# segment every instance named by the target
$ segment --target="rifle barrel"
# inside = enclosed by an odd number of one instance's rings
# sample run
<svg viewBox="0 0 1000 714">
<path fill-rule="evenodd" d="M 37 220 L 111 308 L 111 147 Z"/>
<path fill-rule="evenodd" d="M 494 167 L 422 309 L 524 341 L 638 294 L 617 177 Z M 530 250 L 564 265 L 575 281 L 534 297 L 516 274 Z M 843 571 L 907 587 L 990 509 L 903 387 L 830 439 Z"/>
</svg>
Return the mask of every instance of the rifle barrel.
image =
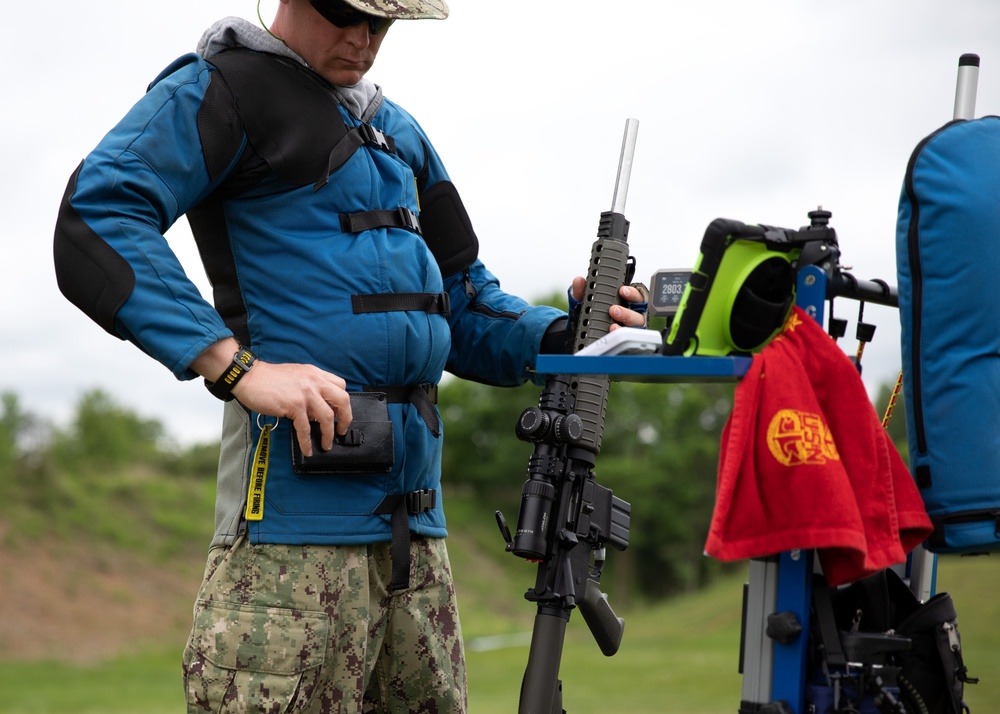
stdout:
<svg viewBox="0 0 1000 714">
<path fill-rule="evenodd" d="M 627 197 L 639 122 L 634 118 L 629 118 L 626 122 L 622 148 L 611 209 L 613 213 L 624 214 Z"/>
</svg>

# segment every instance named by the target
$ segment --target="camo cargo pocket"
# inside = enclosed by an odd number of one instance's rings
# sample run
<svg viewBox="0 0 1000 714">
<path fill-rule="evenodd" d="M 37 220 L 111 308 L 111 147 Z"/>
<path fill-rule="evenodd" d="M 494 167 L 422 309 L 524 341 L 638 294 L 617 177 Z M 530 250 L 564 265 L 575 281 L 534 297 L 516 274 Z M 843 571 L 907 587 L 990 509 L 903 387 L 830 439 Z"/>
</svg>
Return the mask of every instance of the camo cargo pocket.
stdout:
<svg viewBox="0 0 1000 714">
<path fill-rule="evenodd" d="M 328 638 L 329 624 L 326 614 L 282 608 L 274 608 L 201 600 L 195 606 L 193 630 L 184 655 L 185 686 L 189 711 L 299 711 L 307 702 L 314 688 L 323 662 Z"/>
</svg>

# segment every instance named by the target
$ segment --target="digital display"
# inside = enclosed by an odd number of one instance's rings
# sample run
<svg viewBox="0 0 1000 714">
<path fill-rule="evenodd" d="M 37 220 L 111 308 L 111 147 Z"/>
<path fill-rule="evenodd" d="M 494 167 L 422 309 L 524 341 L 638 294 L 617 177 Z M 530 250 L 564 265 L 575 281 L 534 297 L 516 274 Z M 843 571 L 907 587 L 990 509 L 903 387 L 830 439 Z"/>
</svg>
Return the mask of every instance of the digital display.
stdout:
<svg viewBox="0 0 1000 714">
<path fill-rule="evenodd" d="M 685 289 L 691 275 L 691 270 L 681 270 L 663 269 L 655 272 L 651 280 L 650 301 L 649 311 L 652 316 L 673 316 L 678 310 Z"/>
</svg>

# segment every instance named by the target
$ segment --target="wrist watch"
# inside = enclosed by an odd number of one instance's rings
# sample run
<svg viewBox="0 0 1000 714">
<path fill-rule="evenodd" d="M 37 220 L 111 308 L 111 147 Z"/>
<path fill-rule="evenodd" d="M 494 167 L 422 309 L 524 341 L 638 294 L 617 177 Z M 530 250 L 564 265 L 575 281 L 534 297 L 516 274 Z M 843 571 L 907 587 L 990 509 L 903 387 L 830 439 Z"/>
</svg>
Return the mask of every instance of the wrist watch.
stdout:
<svg viewBox="0 0 1000 714">
<path fill-rule="evenodd" d="M 253 366 L 256 361 L 256 356 L 248 349 L 242 346 L 235 354 L 232 362 L 226 371 L 214 382 L 205 379 L 205 386 L 212 395 L 223 401 L 230 401 L 235 398 L 231 391 L 239 381 Z"/>
</svg>

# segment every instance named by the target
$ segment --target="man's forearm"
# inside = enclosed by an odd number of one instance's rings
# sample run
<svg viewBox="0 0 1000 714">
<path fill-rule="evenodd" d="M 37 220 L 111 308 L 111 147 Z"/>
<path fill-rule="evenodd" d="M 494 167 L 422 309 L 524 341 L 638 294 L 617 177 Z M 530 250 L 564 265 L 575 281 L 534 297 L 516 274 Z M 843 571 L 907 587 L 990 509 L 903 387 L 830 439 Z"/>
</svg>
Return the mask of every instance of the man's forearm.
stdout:
<svg viewBox="0 0 1000 714">
<path fill-rule="evenodd" d="M 230 337 L 218 341 L 207 349 L 192 362 L 191 369 L 209 381 L 214 382 L 218 380 L 232 364 L 234 355 L 239 351 L 240 345 L 235 339 Z"/>
</svg>

